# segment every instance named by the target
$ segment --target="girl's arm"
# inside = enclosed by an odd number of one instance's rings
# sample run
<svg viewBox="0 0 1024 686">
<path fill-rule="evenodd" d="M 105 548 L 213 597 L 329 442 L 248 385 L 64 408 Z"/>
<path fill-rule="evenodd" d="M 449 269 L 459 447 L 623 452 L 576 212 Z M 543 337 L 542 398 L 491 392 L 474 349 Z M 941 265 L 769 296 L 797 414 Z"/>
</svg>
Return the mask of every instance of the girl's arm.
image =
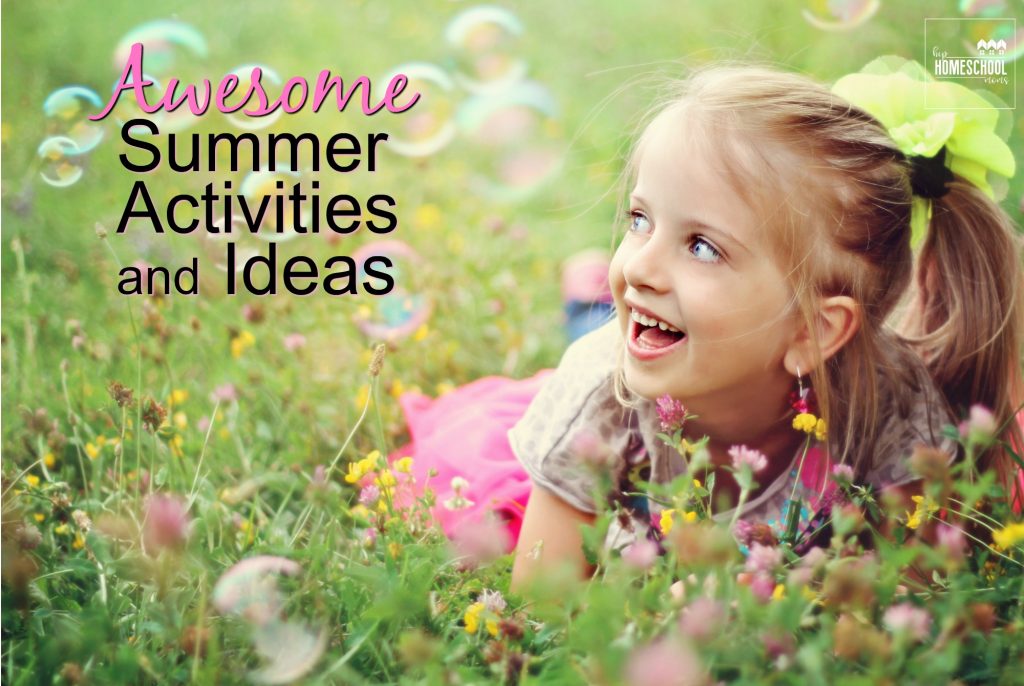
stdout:
<svg viewBox="0 0 1024 686">
<path fill-rule="evenodd" d="M 581 525 L 592 525 L 597 516 L 576 509 L 549 491 L 534 484 L 525 512 L 517 544 L 509 591 L 520 592 L 536 572 L 543 572 L 564 564 L 570 564 L 582 579 L 590 578 L 596 567 L 587 563 L 583 551 Z"/>
</svg>

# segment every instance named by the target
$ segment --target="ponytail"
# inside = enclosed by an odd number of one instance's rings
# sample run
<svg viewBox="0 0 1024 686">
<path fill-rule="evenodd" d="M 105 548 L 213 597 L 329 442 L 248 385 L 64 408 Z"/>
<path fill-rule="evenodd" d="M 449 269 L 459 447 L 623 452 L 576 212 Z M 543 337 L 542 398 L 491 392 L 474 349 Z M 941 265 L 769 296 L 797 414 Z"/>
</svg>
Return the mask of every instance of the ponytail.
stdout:
<svg viewBox="0 0 1024 686">
<path fill-rule="evenodd" d="M 1003 433 L 998 437 L 1019 456 L 1024 448 L 1021 428 L 1015 416 L 1024 398 L 1021 362 L 1024 345 L 1024 271 L 1021 260 L 1021 238 L 1006 213 L 974 185 L 958 177 L 946 185 L 948 193 L 933 200 L 933 212 L 928 233 L 917 261 L 911 302 L 900 332 L 915 346 L 957 417 L 965 416 L 970 405 L 977 402 L 991 409 Z M 1019 511 L 1024 494 L 1018 480 L 1018 466 L 1004 447 L 997 444 L 978 459 L 980 468 L 994 470 Z"/>
</svg>

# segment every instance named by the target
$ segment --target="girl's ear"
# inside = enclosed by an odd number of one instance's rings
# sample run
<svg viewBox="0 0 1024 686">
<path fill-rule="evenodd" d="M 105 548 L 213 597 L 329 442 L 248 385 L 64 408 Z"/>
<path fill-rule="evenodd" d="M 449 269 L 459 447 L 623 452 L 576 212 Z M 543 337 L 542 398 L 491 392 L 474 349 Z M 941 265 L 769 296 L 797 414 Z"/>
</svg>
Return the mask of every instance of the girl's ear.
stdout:
<svg viewBox="0 0 1024 686">
<path fill-rule="evenodd" d="M 860 305 L 850 296 L 830 296 L 822 299 L 817 312 L 818 342 L 820 353 L 814 349 L 814 342 L 806 325 L 801 326 L 785 355 L 784 363 L 787 370 L 796 377 L 798 370 L 805 374 L 817 365 L 819 358 L 823 363 L 839 351 L 854 335 L 860 327 L 862 313 Z"/>
</svg>

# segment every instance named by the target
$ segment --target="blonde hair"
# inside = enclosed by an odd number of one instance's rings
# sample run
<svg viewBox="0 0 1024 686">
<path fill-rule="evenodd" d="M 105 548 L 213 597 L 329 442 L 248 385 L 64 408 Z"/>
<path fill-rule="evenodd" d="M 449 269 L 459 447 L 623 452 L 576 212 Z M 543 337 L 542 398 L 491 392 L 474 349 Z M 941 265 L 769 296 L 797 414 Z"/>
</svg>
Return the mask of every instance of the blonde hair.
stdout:
<svg viewBox="0 0 1024 686">
<path fill-rule="evenodd" d="M 900 387 L 920 384 L 922 374 L 930 375 L 955 416 L 963 416 L 974 402 L 989 407 L 1004 430 L 1001 437 L 1018 450 L 1024 445 L 1014 413 L 1024 394 L 1020 361 L 1024 336 L 1024 284 L 1019 237 L 1006 213 L 977 188 L 957 176 L 944 197 L 933 201 L 933 215 L 924 244 L 916 258 L 910 247 L 911 164 L 877 120 L 809 78 L 767 67 L 729 64 L 702 68 L 674 85 L 667 101 L 653 111 L 657 116 L 678 112 L 681 134 L 713 154 L 706 156 L 749 206 L 758 212 L 773 235 L 774 256 L 788 275 L 795 306 L 815 338 L 816 303 L 821 296 L 845 294 L 858 302 L 862 310 L 860 329 L 839 352 L 810 371 L 821 414 L 828 422 L 832 455 L 862 475 L 873 465 L 873 449 L 885 424 L 884 410 L 900 402 Z M 996 447 L 982 457 L 981 467 L 996 469 L 1009 493 L 1015 469 L 1009 455 Z M 642 135 L 633 150 L 626 173 L 634 179 Z"/>
</svg>

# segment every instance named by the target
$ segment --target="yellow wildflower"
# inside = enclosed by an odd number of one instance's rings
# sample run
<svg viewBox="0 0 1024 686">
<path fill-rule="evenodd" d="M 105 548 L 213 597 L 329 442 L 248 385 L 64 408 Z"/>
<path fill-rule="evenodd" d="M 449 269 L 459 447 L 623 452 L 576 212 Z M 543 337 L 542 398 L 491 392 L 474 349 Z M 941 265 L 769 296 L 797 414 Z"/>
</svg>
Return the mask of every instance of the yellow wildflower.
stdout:
<svg viewBox="0 0 1024 686">
<path fill-rule="evenodd" d="M 70 530 L 68 524 L 64 523 L 65 524 L 61 524 L 54 528 L 54 533 L 61 535 L 67 535 Z"/>
<path fill-rule="evenodd" d="M 465 626 L 465 631 L 470 634 L 475 634 L 479 627 L 479 617 L 485 608 L 483 602 L 475 602 L 468 607 L 464 615 L 463 619 Z"/>
<path fill-rule="evenodd" d="M 84 539 L 80 533 L 76 533 L 74 540 L 72 544 L 73 549 L 77 550 L 81 550 L 85 545 Z"/>
<path fill-rule="evenodd" d="M 815 436 L 816 440 L 820 441 L 824 441 L 827 436 L 827 428 L 826 423 L 824 419 L 819 418 L 815 426 Z"/>
<path fill-rule="evenodd" d="M 25 480 L 30 486 L 34 487 L 38 487 L 41 479 L 37 475 L 29 474 L 25 476 Z"/>
<path fill-rule="evenodd" d="M 189 395 L 188 391 L 183 389 L 173 389 L 168 398 L 168 405 L 172 407 L 183 403 L 188 399 Z"/>
<path fill-rule="evenodd" d="M 409 474 L 411 473 L 413 462 L 413 458 L 410 456 L 406 456 L 401 458 L 393 463 L 393 467 L 397 472 Z"/>
<path fill-rule="evenodd" d="M 369 385 L 363 384 L 358 390 L 355 400 L 355 405 L 360 408 L 366 405 L 369 399 L 370 393 L 370 389 Z"/>
<path fill-rule="evenodd" d="M 52 452 L 47 452 L 43 457 L 43 462 L 46 467 L 50 469 L 54 468 L 56 463 L 56 458 Z"/>
<path fill-rule="evenodd" d="M 350 514 L 354 517 L 362 519 L 369 519 L 371 514 L 368 508 L 361 504 L 357 504 L 350 509 Z"/>
<path fill-rule="evenodd" d="M 85 446 L 84 450 L 89 459 L 94 460 L 99 456 L 100 452 L 100 448 L 91 442 L 88 442 Z"/>
<path fill-rule="evenodd" d="M 804 598 L 809 602 L 817 602 L 818 598 L 817 594 L 807 585 L 803 585 L 801 588 L 801 593 Z"/>
<path fill-rule="evenodd" d="M 231 339 L 230 346 L 232 356 L 236 359 L 240 358 L 244 351 L 255 344 L 255 337 L 248 330 L 243 330 Z"/>
<path fill-rule="evenodd" d="M 363 461 L 366 466 L 365 468 L 368 472 L 376 469 L 378 465 L 381 455 L 380 450 L 372 450 L 364 459 Z"/>
<path fill-rule="evenodd" d="M 673 524 L 673 520 L 672 516 L 675 511 L 674 509 L 667 509 L 662 511 L 659 522 L 659 527 L 663 535 L 667 535 L 671 531 Z"/>
<path fill-rule="evenodd" d="M 365 474 L 365 472 L 362 468 L 362 461 L 358 461 L 356 462 L 350 462 L 348 465 L 345 477 L 345 482 L 352 484 L 358 483 Z"/>
<path fill-rule="evenodd" d="M 427 338 L 430 332 L 429 328 L 427 324 L 423 324 L 416 330 L 412 337 L 413 341 L 420 342 Z"/>
<path fill-rule="evenodd" d="M 182 430 L 187 429 L 188 422 L 187 415 L 181 411 L 176 411 L 173 416 L 173 423 L 177 429 Z"/>
<path fill-rule="evenodd" d="M 385 469 L 381 471 L 378 477 L 373 480 L 375 484 L 383 488 L 389 488 L 394 486 L 398 483 L 395 477 L 390 471 Z"/>
<path fill-rule="evenodd" d="M 683 512 L 683 520 L 688 523 L 696 522 L 697 518 L 697 513 L 693 511 Z"/>
<path fill-rule="evenodd" d="M 105 435 L 98 435 L 95 442 L 97 446 L 101 448 L 105 446 L 107 439 Z"/>
<path fill-rule="evenodd" d="M 388 505 L 385 497 L 378 500 L 376 507 L 377 511 L 382 514 L 386 514 L 388 509 Z"/>
<path fill-rule="evenodd" d="M 938 510 L 938 506 L 929 499 L 924 496 L 914 495 L 911 499 L 917 504 L 914 513 L 906 512 L 908 519 L 906 525 L 908 529 L 917 529 L 928 516 Z"/>
<path fill-rule="evenodd" d="M 169 439 L 168 444 L 171 450 L 173 455 L 177 457 L 183 457 L 183 452 L 182 448 L 183 440 L 180 435 L 176 435 Z"/>
<path fill-rule="evenodd" d="M 401 545 L 396 542 L 392 542 L 388 544 L 388 549 L 389 553 L 392 557 L 397 559 L 398 556 L 401 551 Z"/>
<path fill-rule="evenodd" d="M 403 383 L 400 380 L 396 379 L 391 384 L 389 392 L 392 397 L 397 398 L 403 394 L 405 390 Z"/>
<path fill-rule="evenodd" d="M 436 393 L 438 397 L 443 396 L 453 391 L 454 391 L 454 387 L 451 383 L 445 382 L 441 382 L 436 385 Z"/>
<path fill-rule="evenodd" d="M 1024 522 L 1011 524 L 998 531 L 993 532 L 993 539 L 996 544 L 1005 550 L 1023 541 L 1024 541 Z"/>
<path fill-rule="evenodd" d="M 45 517 L 46 516 L 42 513 L 36 513 L 32 516 L 34 517 L 35 521 L 40 523 L 44 521 Z"/>
<path fill-rule="evenodd" d="M 785 596 L 785 586 L 780 583 L 775 586 L 771 595 L 772 600 L 782 600 Z"/>
<path fill-rule="evenodd" d="M 694 487 L 698 489 L 702 487 L 701 481 L 697 479 L 694 479 L 693 482 Z"/>
<path fill-rule="evenodd" d="M 423 230 L 431 230 L 437 228 L 441 225 L 442 216 L 440 211 L 436 204 L 427 203 L 417 207 L 414 212 L 413 219 L 414 225 Z"/>
<path fill-rule="evenodd" d="M 795 416 L 792 423 L 793 428 L 807 433 L 811 433 L 815 432 L 818 424 L 818 419 L 813 414 L 807 413 L 800 413 Z"/>
</svg>

